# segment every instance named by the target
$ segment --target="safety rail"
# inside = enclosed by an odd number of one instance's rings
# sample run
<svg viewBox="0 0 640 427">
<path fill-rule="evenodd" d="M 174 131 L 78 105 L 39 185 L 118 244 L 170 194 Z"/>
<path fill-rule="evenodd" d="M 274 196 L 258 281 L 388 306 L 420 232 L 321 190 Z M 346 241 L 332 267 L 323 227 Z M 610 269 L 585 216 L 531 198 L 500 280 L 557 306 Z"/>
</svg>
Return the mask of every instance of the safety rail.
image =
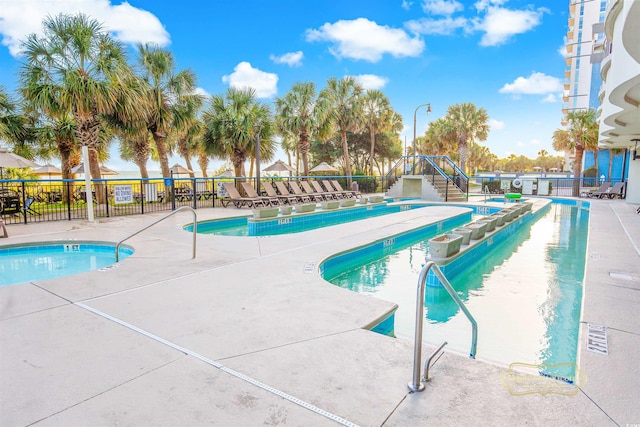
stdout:
<svg viewBox="0 0 640 427">
<path fill-rule="evenodd" d="M 193 238 L 192 259 L 196 259 L 196 247 L 197 225 L 197 214 L 195 210 L 191 207 L 187 206 L 182 206 L 155 221 L 140 229 L 116 243 L 115 252 L 115 261 L 118 262 L 119 260 L 119 248 L 122 243 L 127 240 L 148 229 L 154 225 L 164 220 L 182 210 L 187 209 L 192 211 L 193 215 Z"/>
<path fill-rule="evenodd" d="M 425 264 L 419 275 L 416 305 L 416 317 L 414 347 L 414 361 L 412 382 L 408 383 L 408 387 L 412 392 L 419 391 L 423 391 L 425 387 L 420 378 L 421 371 L 422 335 L 423 326 L 426 279 L 429 271 L 433 269 L 435 275 L 472 324 L 472 340 L 470 354 L 470 358 L 475 358 L 477 343 L 477 323 L 442 272 L 435 262 L 430 261 Z M 430 360 L 444 345 L 444 344 L 428 359 Z"/>
</svg>

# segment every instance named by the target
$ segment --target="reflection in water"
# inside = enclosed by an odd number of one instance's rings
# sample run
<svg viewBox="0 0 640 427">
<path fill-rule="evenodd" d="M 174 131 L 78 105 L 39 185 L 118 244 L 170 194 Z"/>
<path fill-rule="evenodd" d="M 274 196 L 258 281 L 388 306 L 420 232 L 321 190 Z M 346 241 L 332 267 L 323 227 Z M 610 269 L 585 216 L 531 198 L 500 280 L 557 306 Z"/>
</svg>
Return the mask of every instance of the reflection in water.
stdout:
<svg viewBox="0 0 640 427">
<path fill-rule="evenodd" d="M 485 257 L 467 268 L 463 273 L 449 279 L 478 323 L 478 358 L 504 363 L 521 362 L 534 364 L 557 365 L 576 361 L 577 343 L 585 262 L 588 224 L 588 209 L 554 203 L 550 210 L 535 223 L 525 227 L 521 232 L 493 245 Z M 397 303 L 395 330 L 397 337 L 412 339 L 415 320 L 415 299 L 418 274 L 424 264 L 428 246 L 425 240 L 404 250 L 382 256 L 368 253 L 366 263 L 356 259 L 349 260 L 350 267 L 333 277 L 324 277 L 336 285 Z M 448 348 L 464 354 L 468 349 L 472 327 L 444 289 L 426 287 L 424 341 L 436 345 L 445 340 L 449 342 Z M 570 377 L 570 372 L 545 372 Z"/>
</svg>

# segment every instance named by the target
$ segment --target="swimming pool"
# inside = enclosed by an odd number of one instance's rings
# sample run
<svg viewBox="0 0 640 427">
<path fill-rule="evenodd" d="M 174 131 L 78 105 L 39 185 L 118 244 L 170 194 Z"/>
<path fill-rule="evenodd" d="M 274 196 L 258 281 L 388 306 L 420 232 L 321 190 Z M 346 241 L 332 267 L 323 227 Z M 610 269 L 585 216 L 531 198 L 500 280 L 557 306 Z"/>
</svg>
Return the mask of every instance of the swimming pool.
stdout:
<svg viewBox="0 0 640 427">
<path fill-rule="evenodd" d="M 390 214 L 412 209 L 422 208 L 429 205 L 425 204 L 389 204 L 381 203 L 327 210 L 322 210 L 306 213 L 283 215 L 271 219 L 261 220 L 256 220 L 251 217 L 240 217 L 198 222 L 197 233 L 233 236 L 264 236 L 285 234 L 301 232 L 323 227 Z M 188 225 L 183 228 L 188 231 L 193 231 L 193 225 Z"/>
<path fill-rule="evenodd" d="M 280 215 L 276 218 L 265 220 L 255 220 L 251 217 L 247 216 L 198 222 L 197 233 L 230 236 L 262 236 L 277 235 L 302 232 L 328 226 L 411 210 L 433 206 L 442 206 L 447 205 L 440 203 L 384 203 L 343 208 L 333 210 L 287 215 Z M 450 204 L 447 206 L 462 206 L 470 208 L 474 214 L 487 215 L 500 211 L 501 207 L 454 205 Z M 193 232 L 193 225 L 185 225 L 184 230 Z"/>
<path fill-rule="evenodd" d="M 458 274 L 448 278 L 478 323 L 478 358 L 506 364 L 517 362 L 550 365 L 576 361 L 577 346 L 585 262 L 588 224 L 588 205 L 554 203 L 537 219 L 507 239 L 494 239 L 494 243 L 484 256 Z M 361 293 L 371 295 L 397 303 L 399 307 L 395 315 L 395 336 L 409 339 L 413 336 L 415 320 L 415 295 L 418 275 L 425 262 L 429 244 L 424 239 L 405 249 L 391 253 L 368 254 L 369 260 L 363 263 L 357 254 L 347 254 L 341 265 L 336 262 L 323 270 L 323 276 L 333 284 Z M 445 340 L 449 343 L 448 347 L 461 353 L 468 353 L 470 342 L 470 324 L 443 288 L 426 286 L 424 341 L 436 345 Z M 570 372 L 555 373 L 570 377 Z"/>
<path fill-rule="evenodd" d="M 115 263 L 115 244 L 106 242 L 76 241 L 55 241 L 21 245 L 15 245 L 0 247 L 0 286 L 10 285 L 35 281 L 45 280 L 67 276 L 98 269 L 103 268 Z M 131 255 L 134 251 L 132 247 L 124 245 L 119 248 L 119 259 L 121 260 Z"/>
</svg>

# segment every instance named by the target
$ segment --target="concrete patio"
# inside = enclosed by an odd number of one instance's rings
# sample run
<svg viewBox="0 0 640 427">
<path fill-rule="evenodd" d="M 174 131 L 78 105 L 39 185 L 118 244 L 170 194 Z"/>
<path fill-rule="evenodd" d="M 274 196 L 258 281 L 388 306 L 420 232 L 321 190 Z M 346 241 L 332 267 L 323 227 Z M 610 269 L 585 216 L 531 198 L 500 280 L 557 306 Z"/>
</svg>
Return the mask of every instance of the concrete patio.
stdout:
<svg viewBox="0 0 640 427">
<path fill-rule="evenodd" d="M 69 277 L 0 288 L 0 425 L 4 426 L 275 425 L 311 426 L 332 425 L 394 426 L 419 425 L 613 425 L 640 424 L 640 217 L 633 206 L 617 200 L 592 200 L 578 363 L 588 381 L 575 395 L 545 394 L 512 395 L 499 379 L 507 368 L 447 351 L 433 367 L 424 393 L 409 393 L 407 386 L 412 374 L 413 343 L 370 332 L 364 328 L 394 310 L 394 304 L 332 286 L 320 277 L 316 268 L 325 257 L 460 213 L 465 208 L 445 206 L 409 211 L 296 234 L 265 237 L 198 236 L 196 259 L 191 259 L 191 234 L 181 228 L 192 219 L 188 212 L 180 213 L 127 241 L 136 253 L 116 266 Z M 9 226 L 10 238 L 0 240 L 1 245 L 64 239 L 118 241 L 162 215 L 111 218 L 97 222 L 53 222 Z M 586 330 L 588 322 L 608 327 L 608 356 L 586 351 Z M 245 210 L 214 208 L 197 210 L 198 221 L 249 213 Z M 432 353 L 434 346 L 424 345 L 423 356 Z"/>
</svg>

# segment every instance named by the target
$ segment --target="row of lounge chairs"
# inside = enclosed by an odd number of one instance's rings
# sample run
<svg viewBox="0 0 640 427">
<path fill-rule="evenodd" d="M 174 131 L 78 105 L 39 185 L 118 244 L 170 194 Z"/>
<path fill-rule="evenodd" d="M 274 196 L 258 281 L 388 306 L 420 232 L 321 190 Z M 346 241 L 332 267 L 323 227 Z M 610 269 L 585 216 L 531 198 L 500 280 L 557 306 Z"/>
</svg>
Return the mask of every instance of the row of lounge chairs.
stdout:
<svg viewBox="0 0 640 427">
<path fill-rule="evenodd" d="M 591 198 L 607 198 L 612 199 L 617 197 L 622 199 L 624 195 L 624 190 L 625 182 L 618 182 L 611 186 L 610 182 L 603 182 L 600 186 L 596 191 L 582 193 L 582 195 Z"/>
<path fill-rule="evenodd" d="M 301 181 L 299 185 L 296 181 L 290 181 L 288 187 L 283 181 L 275 181 L 275 189 L 271 182 L 265 181 L 261 183 L 267 196 L 260 195 L 249 183 L 244 182 L 240 184 L 247 196 L 242 196 L 233 183 L 223 183 L 223 186 L 230 198 L 221 199 L 221 203 L 225 207 L 232 203 L 236 208 L 247 207 L 254 208 L 271 206 L 290 205 L 301 203 L 313 203 L 331 200 L 336 200 L 361 197 L 361 193 L 358 191 L 343 190 L 340 184 L 337 180 L 322 180 L 322 182 L 314 181 Z"/>
</svg>

